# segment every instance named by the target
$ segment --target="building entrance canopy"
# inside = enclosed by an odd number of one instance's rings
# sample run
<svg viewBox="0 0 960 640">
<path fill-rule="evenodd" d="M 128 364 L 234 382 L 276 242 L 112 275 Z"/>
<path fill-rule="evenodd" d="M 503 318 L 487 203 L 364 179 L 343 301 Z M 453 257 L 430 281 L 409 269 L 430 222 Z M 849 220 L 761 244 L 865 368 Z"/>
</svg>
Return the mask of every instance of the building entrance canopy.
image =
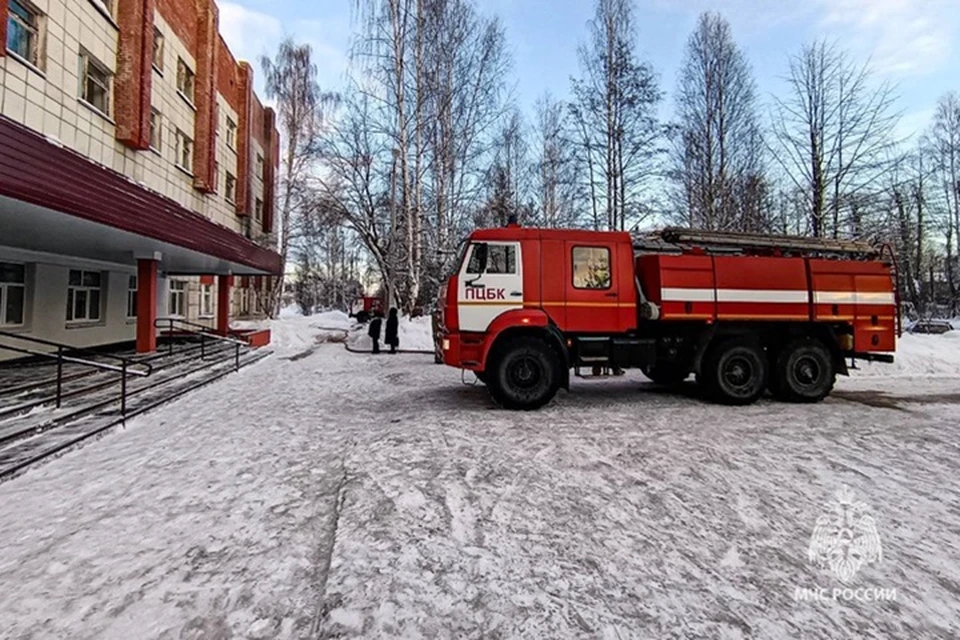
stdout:
<svg viewBox="0 0 960 640">
<path fill-rule="evenodd" d="M 259 275 L 282 274 L 283 267 L 280 255 L 209 219 L 131 181 L 110 169 L 99 165 L 6 118 L 0 117 L 0 245 L 27 250 L 123 264 L 134 264 L 137 256 L 161 253 L 160 269 L 171 274 L 210 274 Z"/>
</svg>

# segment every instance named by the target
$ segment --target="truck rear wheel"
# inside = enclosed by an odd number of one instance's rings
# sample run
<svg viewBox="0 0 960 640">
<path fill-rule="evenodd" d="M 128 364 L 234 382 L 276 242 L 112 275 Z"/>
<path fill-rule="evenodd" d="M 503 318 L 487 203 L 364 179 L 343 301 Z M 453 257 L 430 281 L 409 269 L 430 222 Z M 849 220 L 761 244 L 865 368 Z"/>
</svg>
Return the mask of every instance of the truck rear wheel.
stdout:
<svg viewBox="0 0 960 640">
<path fill-rule="evenodd" d="M 704 359 L 698 380 L 712 400 L 729 405 L 746 405 L 755 402 L 766 390 L 769 368 L 765 354 L 761 346 L 756 341 L 744 338 L 732 338 L 724 341 L 710 348 Z"/>
<path fill-rule="evenodd" d="M 772 379 L 771 390 L 776 398 L 789 402 L 806 403 L 819 402 L 831 392 L 835 383 L 836 375 L 833 360 L 829 351 L 823 343 L 813 338 L 806 337 L 795 341 L 787 345 L 779 353 Z"/>
<path fill-rule="evenodd" d="M 556 353 L 543 341 L 533 337 L 521 337 L 513 339 L 498 351 L 491 366 L 484 372 L 488 389 L 495 400 L 504 408 L 519 410 L 532 410 L 542 407 L 554 397 L 560 385 L 560 364 Z"/>
<path fill-rule="evenodd" d="M 642 373 L 652 381 L 660 385 L 667 386 L 676 386 L 685 380 L 689 375 L 691 369 L 675 365 L 662 364 L 658 365 L 645 365 L 641 367 Z"/>
</svg>

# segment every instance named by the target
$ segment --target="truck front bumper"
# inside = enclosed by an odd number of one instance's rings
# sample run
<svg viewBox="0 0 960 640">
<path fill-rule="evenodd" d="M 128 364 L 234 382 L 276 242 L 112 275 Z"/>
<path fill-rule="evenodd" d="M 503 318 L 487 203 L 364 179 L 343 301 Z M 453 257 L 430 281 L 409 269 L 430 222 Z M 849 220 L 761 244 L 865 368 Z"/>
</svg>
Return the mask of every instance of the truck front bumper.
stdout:
<svg viewBox="0 0 960 640">
<path fill-rule="evenodd" d="M 465 335 L 457 333 L 443 333 L 441 341 L 444 364 L 458 368 L 479 371 L 483 371 L 482 358 L 484 341 L 482 334 L 471 334 Z"/>
</svg>

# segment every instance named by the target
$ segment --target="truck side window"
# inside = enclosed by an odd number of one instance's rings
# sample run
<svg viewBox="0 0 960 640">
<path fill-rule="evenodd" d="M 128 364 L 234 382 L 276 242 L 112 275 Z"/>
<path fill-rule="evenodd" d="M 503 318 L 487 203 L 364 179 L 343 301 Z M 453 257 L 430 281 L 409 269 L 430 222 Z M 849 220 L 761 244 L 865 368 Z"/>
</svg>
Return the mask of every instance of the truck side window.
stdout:
<svg viewBox="0 0 960 640">
<path fill-rule="evenodd" d="M 488 244 L 488 249 L 487 268 L 485 273 L 490 274 L 513 274 L 517 273 L 517 268 L 516 261 L 517 253 L 515 245 L 499 244 Z M 474 249 L 471 254 L 470 262 L 469 262 L 466 273 L 472 275 L 480 275 L 479 253 Z"/>
<path fill-rule="evenodd" d="M 572 251 L 573 269 L 573 287 L 579 289 L 606 289 L 611 287 L 610 249 L 605 247 L 574 247 Z"/>
</svg>

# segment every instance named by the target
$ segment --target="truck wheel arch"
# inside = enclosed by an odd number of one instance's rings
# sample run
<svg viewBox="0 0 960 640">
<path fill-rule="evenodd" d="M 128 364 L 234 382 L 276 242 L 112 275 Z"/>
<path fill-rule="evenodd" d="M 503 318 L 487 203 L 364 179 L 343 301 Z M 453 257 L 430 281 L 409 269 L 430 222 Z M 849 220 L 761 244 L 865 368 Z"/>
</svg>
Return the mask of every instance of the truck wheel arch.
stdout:
<svg viewBox="0 0 960 640">
<path fill-rule="evenodd" d="M 546 314 L 541 309 L 525 309 L 506 312 L 495 318 L 487 330 L 490 339 L 486 341 L 482 362 L 486 371 L 490 358 L 495 357 L 498 348 L 517 336 L 533 336 L 542 339 L 556 351 L 564 366 L 560 374 L 561 388 L 569 389 L 570 356 L 563 335 Z"/>
</svg>

